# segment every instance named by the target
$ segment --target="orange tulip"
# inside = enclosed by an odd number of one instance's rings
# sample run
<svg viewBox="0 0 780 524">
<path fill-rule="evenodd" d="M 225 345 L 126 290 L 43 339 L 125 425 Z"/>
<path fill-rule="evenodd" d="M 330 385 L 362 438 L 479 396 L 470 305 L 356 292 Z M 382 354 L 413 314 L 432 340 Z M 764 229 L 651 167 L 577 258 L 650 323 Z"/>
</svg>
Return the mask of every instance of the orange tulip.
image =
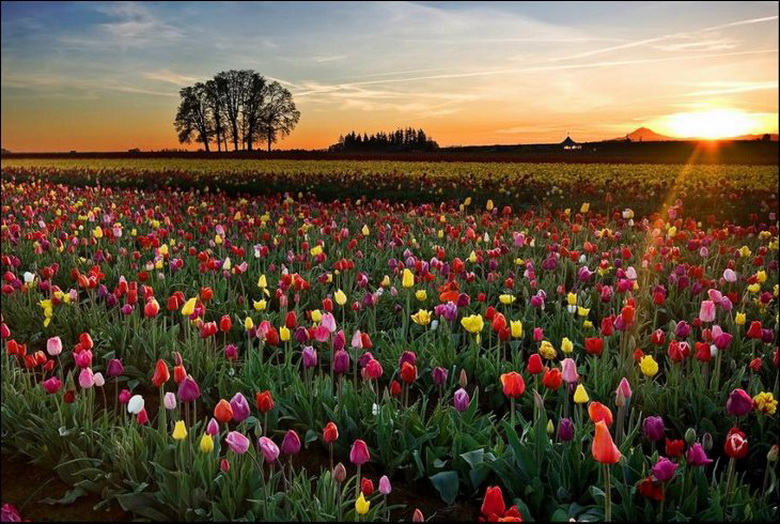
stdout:
<svg viewBox="0 0 780 524">
<path fill-rule="evenodd" d="M 596 423 L 595 430 L 595 434 L 592 446 L 592 455 L 597 462 L 605 464 L 614 464 L 618 462 L 622 455 L 615 445 L 613 441 L 607 425 L 604 420 L 600 420 Z"/>
<path fill-rule="evenodd" d="M 591 419 L 594 423 L 596 423 L 603 420 L 608 427 L 612 425 L 613 419 L 612 413 L 608 407 L 599 402 L 594 401 L 589 404 L 588 408 L 588 412 Z"/>
<path fill-rule="evenodd" d="M 507 397 L 514 398 L 521 396 L 525 390 L 525 383 L 523 377 L 516 372 L 512 371 L 512 372 L 502 374 L 500 378 L 503 388 L 503 392 Z"/>
<path fill-rule="evenodd" d="M 232 407 L 228 401 L 224 399 L 220 399 L 214 410 L 214 417 L 218 422 L 223 423 L 228 423 L 233 417 L 233 411 Z"/>
</svg>

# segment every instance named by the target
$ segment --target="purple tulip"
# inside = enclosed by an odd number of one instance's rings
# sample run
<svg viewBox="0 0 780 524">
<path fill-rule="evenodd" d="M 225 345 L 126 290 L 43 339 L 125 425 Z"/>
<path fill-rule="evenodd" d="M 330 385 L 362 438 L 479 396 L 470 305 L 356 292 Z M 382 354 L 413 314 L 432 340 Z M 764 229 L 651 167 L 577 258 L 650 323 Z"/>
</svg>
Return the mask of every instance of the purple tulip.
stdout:
<svg viewBox="0 0 780 524">
<path fill-rule="evenodd" d="M 118 395 L 118 399 L 120 404 L 127 404 L 132 396 L 132 394 L 130 390 L 125 388 L 126 389 L 122 389 Z"/>
<path fill-rule="evenodd" d="M 334 337 L 332 342 L 332 346 L 334 353 L 344 349 L 346 345 L 346 340 L 345 335 L 343 330 L 339 330 Z"/>
<path fill-rule="evenodd" d="M 704 466 L 714 461 L 708 458 L 704 449 L 700 443 L 694 443 L 688 450 L 686 454 L 686 460 L 688 465 L 695 466 Z"/>
<path fill-rule="evenodd" d="M 303 344 L 309 340 L 308 332 L 306 328 L 300 325 L 294 332 L 294 338 L 299 344 Z"/>
<path fill-rule="evenodd" d="M 469 407 L 470 402 L 470 398 L 468 394 L 465 389 L 461 388 L 455 392 L 453 399 L 453 404 L 456 410 L 460 412 L 466 411 Z"/>
<path fill-rule="evenodd" d="M 665 434 L 665 428 L 663 419 L 659 416 L 647 416 L 643 422 L 643 433 L 650 441 L 657 441 L 664 438 Z"/>
<path fill-rule="evenodd" d="M 460 293 L 458 296 L 456 303 L 456 306 L 460 308 L 465 307 L 469 305 L 471 299 L 469 295 L 464 293 Z"/>
<path fill-rule="evenodd" d="M 399 368 L 401 368 L 404 362 L 408 362 L 412 365 L 416 365 L 416 358 L 417 358 L 415 353 L 411 351 L 404 351 L 399 358 Z"/>
<path fill-rule="evenodd" d="M 437 316 L 444 317 L 445 320 L 452 322 L 457 319 L 457 308 L 456 304 L 450 301 L 445 304 L 440 304 L 434 307 L 434 314 Z"/>
<path fill-rule="evenodd" d="M 113 378 L 122 375 L 124 371 L 123 365 L 121 360 L 114 358 L 110 359 L 107 365 L 107 376 Z"/>
<path fill-rule="evenodd" d="M 335 353 L 333 360 L 333 369 L 335 373 L 340 374 L 345 373 L 349 371 L 350 363 L 350 358 L 348 353 L 344 350 L 340 350 Z"/>
<path fill-rule="evenodd" d="M 302 362 L 304 368 L 308 368 L 313 367 L 317 365 L 317 353 L 315 349 L 311 346 L 305 346 L 302 351 Z"/>
<path fill-rule="evenodd" d="M 558 439 L 562 441 L 570 441 L 574 436 L 574 432 L 575 428 L 573 423 L 571 419 L 564 417 L 559 421 L 558 428 Z"/>
<path fill-rule="evenodd" d="M 201 393 L 198 385 L 191 375 L 187 375 L 183 381 L 179 384 L 178 393 L 179 400 L 182 402 L 191 402 L 200 397 Z"/>
<path fill-rule="evenodd" d="M 288 430 L 285 435 L 282 442 L 281 452 L 285 455 L 293 455 L 299 453 L 301 446 L 301 442 L 300 438 L 297 433 L 293 430 Z"/>
<path fill-rule="evenodd" d="M 440 367 L 435 367 L 432 371 L 432 375 L 434 384 L 438 386 L 442 386 L 447 380 L 448 376 L 448 370 L 444 368 Z"/>
<path fill-rule="evenodd" d="M 687 322 L 683 321 L 679 321 L 676 326 L 674 332 L 676 337 L 680 339 L 686 339 L 689 335 L 691 330 L 690 326 Z"/>
<path fill-rule="evenodd" d="M 226 442 L 232 452 L 240 455 L 246 453 L 249 447 L 250 443 L 249 439 L 241 433 L 236 431 L 230 431 L 226 437 Z"/>
<path fill-rule="evenodd" d="M 651 469 L 652 472 L 656 479 L 660 481 L 667 482 L 673 478 L 678 465 L 665 457 L 661 457 Z"/>
<path fill-rule="evenodd" d="M 366 352 L 358 358 L 358 364 L 361 368 L 366 366 L 366 364 L 370 361 L 374 359 L 374 358 L 371 352 Z"/>
<path fill-rule="evenodd" d="M 740 388 L 738 388 L 733 390 L 730 394 L 726 404 L 726 410 L 729 415 L 736 416 L 741 416 L 746 415 L 752 411 L 753 407 L 753 401 L 749 394 Z"/>
<path fill-rule="evenodd" d="M 258 447 L 263 455 L 265 461 L 269 463 L 273 463 L 277 460 L 280 451 L 278 447 L 270 438 L 264 437 L 260 437 L 258 440 Z"/>
<path fill-rule="evenodd" d="M 212 417 L 209 421 L 206 427 L 206 434 L 207 434 L 213 437 L 219 433 L 219 424 L 216 420 L 216 419 Z"/>
<path fill-rule="evenodd" d="M 246 399 L 240 392 L 239 392 L 230 400 L 230 404 L 233 412 L 233 416 L 232 420 L 236 422 L 240 422 L 248 418 L 250 414 L 250 407 Z"/>
<path fill-rule="evenodd" d="M 236 360 L 238 357 L 238 347 L 234 344 L 229 344 L 225 346 L 224 351 L 225 358 L 229 360 Z"/>
<path fill-rule="evenodd" d="M 128 316 L 132 314 L 134 307 L 130 304 L 125 304 L 120 308 L 120 311 L 124 316 Z"/>
</svg>

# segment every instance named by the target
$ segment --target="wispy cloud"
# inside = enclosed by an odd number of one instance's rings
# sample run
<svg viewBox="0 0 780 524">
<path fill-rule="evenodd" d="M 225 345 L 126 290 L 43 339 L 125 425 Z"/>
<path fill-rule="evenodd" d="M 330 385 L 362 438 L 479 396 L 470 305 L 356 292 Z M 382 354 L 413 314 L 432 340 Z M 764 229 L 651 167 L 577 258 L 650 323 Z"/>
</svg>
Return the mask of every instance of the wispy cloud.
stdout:
<svg viewBox="0 0 780 524">
<path fill-rule="evenodd" d="M 334 55 L 330 56 L 324 56 L 314 57 L 313 60 L 318 63 L 332 62 L 333 61 L 342 60 L 348 58 L 348 55 Z"/>
<path fill-rule="evenodd" d="M 184 37 L 184 32 L 180 29 L 160 18 L 147 6 L 136 2 L 115 2 L 95 5 L 95 9 L 113 20 L 98 24 L 91 34 L 84 36 L 63 35 L 60 39 L 60 43 L 66 46 L 92 48 L 107 48 L 118 47 L 122 49 L 146 47 L 152 45 L 158 46 L 178 41 Z"/>
<path fill-rule="evenodd" d="M 145 72 L 143 73 L 143 77 L 153 80 L 170 83 L 179 86 L 183 86 L 194 83 L 199 80 L 195 77 L 178 74 L 166 69 L 161 69 L 161 70 Z"/>
<path fill-rule="evenodd" d="M 704 83 L 711 88 L 685 93 L 681 96 L 693 97 L 708 96 L 727 94 L 740 93 L 761 90 L 778 89 L 778 81 L 768 82 L 736 82 L 726 81 L 724 82 L 716 82 Z"/>
</svg>

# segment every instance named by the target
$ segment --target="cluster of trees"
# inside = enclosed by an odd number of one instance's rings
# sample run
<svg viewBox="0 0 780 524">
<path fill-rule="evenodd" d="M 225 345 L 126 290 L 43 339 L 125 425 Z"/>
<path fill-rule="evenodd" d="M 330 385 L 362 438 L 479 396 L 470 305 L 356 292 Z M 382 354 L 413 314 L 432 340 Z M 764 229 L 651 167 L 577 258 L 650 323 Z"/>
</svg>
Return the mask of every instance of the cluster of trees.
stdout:
<svg viewBox="0 0 780 524">
<path fill-rule="evenodd" d="M 338 143 L 330 146 L 329 151 L 429 151 L 438 149 L 438 144 L 421 129 L 408 128 L 404 129 L 400 128 L 390 133 L 380 132 L 370 135 L 357 133 L 353 131 L 345 135 L 340 136 Z"/>
<path fill-rule="evenodd" d="M 293 102 L 291 93 L 276 81 L 268 81 L 254 70 L 231 70 L 218 73 L 213 79 L 180 89 L 181 101 L 175 119 L 174 124 L 180 143 L 189 143 L 194 140 L 203 144 L 206 152 L 210 151 L 210 143 L 215 142 L 218 151 L 227 151 L 231 143 L 233 150 L 253 150 L 254 142 L 265 142 L 269 152 L 273 143 L 293 130 L 301 115 Z"/>
</svg>

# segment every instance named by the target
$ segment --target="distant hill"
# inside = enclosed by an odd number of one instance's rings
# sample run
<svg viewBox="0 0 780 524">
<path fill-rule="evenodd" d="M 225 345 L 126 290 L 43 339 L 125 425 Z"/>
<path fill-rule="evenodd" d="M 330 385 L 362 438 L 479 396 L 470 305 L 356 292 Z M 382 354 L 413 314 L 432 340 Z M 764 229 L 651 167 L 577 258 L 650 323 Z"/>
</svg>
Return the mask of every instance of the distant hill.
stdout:
<svg viewBox="0 0 780 524">
<path fill-rule="evenodd" d="M 632 142 L 646 142 L 669 141 L 691 141 L 700 140 L 697 138 L 679 138 L 671 137 L 659 134 L 646 127 L 641 127 L 626 135 Z M 761 140 L 764 134 L 753 134 L 751 135 L 744 135 L 733 137 L 724 138 L 720 140 Z M 778 134 L 770 134 L 770 140 L 774 141 L 778 141 Z M 622 141 L 626 139 L 626 136 L 612 139 L 612 141 Z"/>
</svg>

